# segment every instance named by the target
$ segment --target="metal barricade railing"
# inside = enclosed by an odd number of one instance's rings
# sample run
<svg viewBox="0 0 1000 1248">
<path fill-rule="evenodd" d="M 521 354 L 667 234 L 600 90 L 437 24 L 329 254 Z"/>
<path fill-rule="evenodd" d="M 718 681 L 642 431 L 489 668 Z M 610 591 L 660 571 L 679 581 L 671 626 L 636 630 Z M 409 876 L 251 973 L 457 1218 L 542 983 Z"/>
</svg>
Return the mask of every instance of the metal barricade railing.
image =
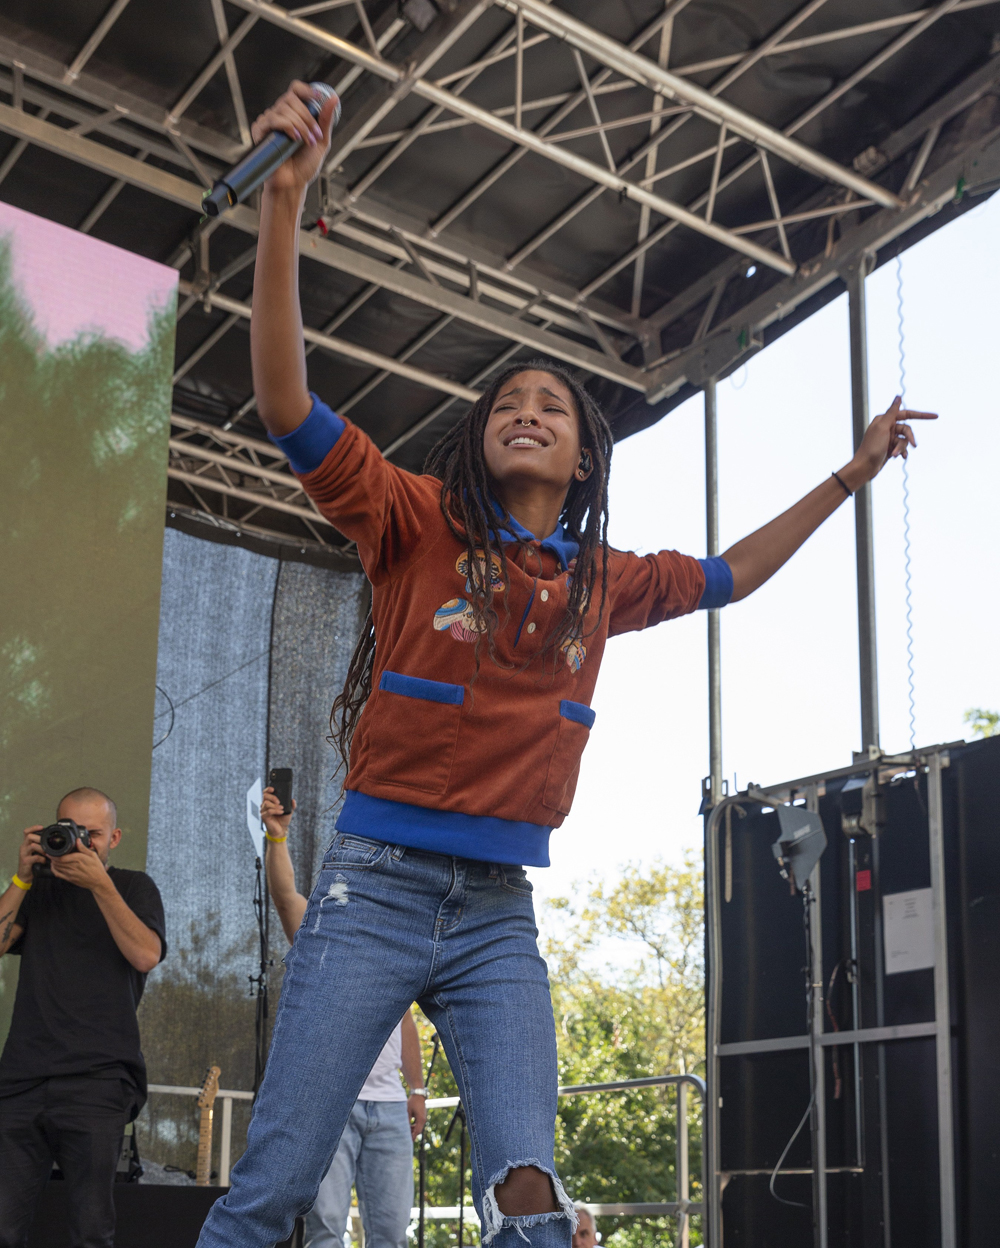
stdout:
<svg viewBox="0 0 1000 1248">
<path fill-rule="evenodd" d="M 591 1084 L 560 1087 L 557 1092 L 560 1097 L 633 1090 L 661 1086 L 675 1086 L 677 1090 L 676 1173 L 676 1201 L 588 1204 L 587 1208 L 596 1216 L 677 1217 L 679 1222 L 678 1246 L 687 1248 L 690 1216 L 702 1213 L 702 1202 L 689 1199 L 691 1178 L 688 1121 L 688 1087 L 693 1088 L 701 1103 L 703 1123 L 706 1092 L 704 1080 L 689 1074 L 678 1074 Z M 215 1099 L 222 1102 L 220 1156 L 218 1183 L 220 1187 L 229 1185 L 232 1151 L 232 1108 L 234 1100 L 253 1101 L 254 1093 L 220 1088 Z M 423 1216 L 435 1220 L 457 1220 L 461 1217 L 477 1223 L 478 1217 L 472 1207 L 423 1206 Z M 202 1092 L 200 1087 L 149 1084 L 148 1093 L 197 1098 Z M 458 1097 L 428 1099 L 427 1109 L 456 1108 L 461 1101 Z M 702 1150 L 702 1191 L 704 1191 L 704 1150 Z M 413 1217 L 417 1218 L 422 1210 L 414 1206 Z"/>
<path fill-rule="evenodd" d="M 676 1201 L 586 1204 L 594 1216 L 677 1217 L 678 1223 L 678 1248 L 688 1248 L 690 1216 L 702 1214 L 702 1202 L 690 1200 L 691 1173 L 688 1122 L 688 1087 L 693 1088 L 699 1097 L 704 1122 L 706 1083 L 696 1075 L 678 1074 L 590 1084 L 565 1086 L 558 1089 L 559 1097 L 632 1090 L 660 1086 L 675 1086 L 677 1090 L 676 1173 Z M 478 1216 L 471 1205 L 464 1208 L 425 1206 L 423 1212 L 424 1217 L 437 1220 L 458 1220 L 461 1214 L 464 1220 L 478 1222 Z M 460 1101 L 458 1097 L 428 1099 L 427 1109 L 458 1107 Z M 702 1151 L 701 1185 L 704 1192 L 704 1151 Z M 414 1207 L 414 1219 L 422 1212 L 419 1207 Z"/>
</svg>

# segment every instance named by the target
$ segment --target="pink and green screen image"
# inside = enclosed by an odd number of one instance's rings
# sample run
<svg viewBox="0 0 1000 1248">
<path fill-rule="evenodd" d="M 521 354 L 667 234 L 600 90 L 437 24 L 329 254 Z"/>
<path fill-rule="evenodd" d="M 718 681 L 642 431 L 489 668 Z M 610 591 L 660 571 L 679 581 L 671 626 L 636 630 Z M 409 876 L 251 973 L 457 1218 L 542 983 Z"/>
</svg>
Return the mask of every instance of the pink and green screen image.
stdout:
<svg viewBox="0 0 1000 1248">
<path fill-rule="evenodd" d="M 115 798 L 124 835 L 114 860 L 121 866 L 143 867 L 145 860 L 177 277 L 175 270 L 0 203 L 0 584 L 4 585 L 0 615 L 0 887 L 10 880 L 24 826 L 53 821 L 60 796 L 76 786 L 93 785 Z M 6 958 L 0 968 L 0 1036 L 6 1032 L 17 960 Z"/>
</svg>

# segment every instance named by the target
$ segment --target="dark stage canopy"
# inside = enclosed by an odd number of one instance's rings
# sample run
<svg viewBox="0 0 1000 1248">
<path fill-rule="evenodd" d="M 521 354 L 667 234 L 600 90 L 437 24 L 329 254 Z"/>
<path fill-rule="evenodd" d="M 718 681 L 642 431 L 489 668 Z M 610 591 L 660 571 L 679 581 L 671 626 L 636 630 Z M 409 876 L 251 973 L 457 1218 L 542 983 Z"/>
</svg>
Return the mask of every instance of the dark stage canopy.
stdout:
<svg viewBox="0 0 1000 1248">
<path fill-rule="evenodd" d="M 248 122 L 295 77 L 335 84 L 345 103 L 326 175 L 312 192 L 302 235 L 302 289 L 313 388 L 367 430 L 394 461 L 414 470 L 499 362 L 543 356 L 562 361 L 585 378 L 622 438 L 652 423 L 842 291 L 848 271 L 882 262 L 991 192 L 1000 178 L 1000 5 L 994 0 L 954 0 L 914 9 L 904 0 L 570 0 L 553 6 L 540 0 L 319 0 L 290 9 L 256 0 L 0 0 L 0 198 L 179 268 L 181 280 L 170 470 L 170 506 L 304 545 L 340 548 L 344 540 L 320 519 L 264 436 L 252 402 L 248 332 L 257 212 L 248 204 L 218 222 L 200 222 L 201 192 L 249 143 Z"/>
</svg>

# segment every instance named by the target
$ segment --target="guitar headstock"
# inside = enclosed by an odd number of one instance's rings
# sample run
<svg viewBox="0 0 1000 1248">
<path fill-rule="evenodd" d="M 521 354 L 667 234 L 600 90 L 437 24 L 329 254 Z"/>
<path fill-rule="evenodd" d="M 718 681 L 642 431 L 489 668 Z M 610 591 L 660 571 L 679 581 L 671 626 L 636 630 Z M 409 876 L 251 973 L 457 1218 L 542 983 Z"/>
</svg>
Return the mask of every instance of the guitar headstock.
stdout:
<svg viewBox="0 0 1000 1248">
<path fill-rule="evenodd" d="M 213 1065 L 206 1072 L 197 1102 L 198 1108 L 203 1110 L 212 1108 L 219 1090 L 219 1079 L 222 1071 L 217 1065 Z"/>
</svg>

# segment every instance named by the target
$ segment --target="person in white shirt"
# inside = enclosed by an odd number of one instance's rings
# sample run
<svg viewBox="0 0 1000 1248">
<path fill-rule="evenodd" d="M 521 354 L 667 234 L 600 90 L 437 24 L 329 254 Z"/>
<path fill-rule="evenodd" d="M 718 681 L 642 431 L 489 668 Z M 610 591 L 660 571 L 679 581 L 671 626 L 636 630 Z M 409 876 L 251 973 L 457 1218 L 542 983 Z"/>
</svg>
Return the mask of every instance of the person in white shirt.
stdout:
<svg viewBox="0 0 1000 1248">
<path fill-rule="evenodd" d="M 343 1248 L 352 1188 L 356 1189 L 366 1248 L 405 1248 L 413 1201 L 413 1143 L 421 1132 L 427 1115 L 419 1038 L 411 1009 L 407 1011 L 379 1055 L 359 1095 L 312 1209 L 306 1216 L 305 1248 Z M 292 813 L 285 814 L 271 787 L 264 792 L 260 811 L 267 835 L 266 871 L 269 891 L 289 943 L 302 923 L 308 899 L 297 890 L 287 840 Z M 409 1096 L 400 1082 L 400 1070 L 409 1088 Z"/>
</svg>

